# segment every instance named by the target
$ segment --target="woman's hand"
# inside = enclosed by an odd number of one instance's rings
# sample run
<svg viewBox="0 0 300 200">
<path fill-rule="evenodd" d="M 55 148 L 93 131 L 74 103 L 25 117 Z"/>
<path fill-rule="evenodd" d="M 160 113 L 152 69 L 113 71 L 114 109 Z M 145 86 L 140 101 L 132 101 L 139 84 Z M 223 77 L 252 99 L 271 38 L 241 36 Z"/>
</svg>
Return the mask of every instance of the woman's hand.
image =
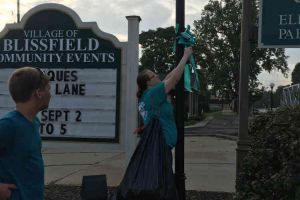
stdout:
<svg viewBox="0 0 300 200">
<path fill-rule="evenodd" d="M 189 57 L 193 52 L 192 47 L 188 47 L 184 49 L 184 56 L 185 56 Z"/>
<path fill-rule="evenodd" d="M 139 127 L 134 130 L 134 134 L 137 134 L 138 136 L 142 134 L 143 132 L 144 126 L 143 125 Z M 1 200 L 1 199 L 0 198 L 0 200 Z"/>
<path fill-rule="evenodd" d="M 11 191 L 12 189 L 16 189 L 16 186 L 13 184 L 0 183 L 0 200 L 5 200 L 9 199 L 11 195 Z"/>
</svg>

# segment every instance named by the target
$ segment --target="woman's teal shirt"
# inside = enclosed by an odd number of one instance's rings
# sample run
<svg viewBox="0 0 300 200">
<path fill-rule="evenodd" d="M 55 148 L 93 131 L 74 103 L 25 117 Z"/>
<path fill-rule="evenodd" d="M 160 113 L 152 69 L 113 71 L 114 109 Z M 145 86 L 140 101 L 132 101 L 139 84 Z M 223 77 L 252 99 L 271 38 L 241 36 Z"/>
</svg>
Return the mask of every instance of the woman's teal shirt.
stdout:
<svg viewBox="0 0 300 200">
<path fill-rule="evenodd" d="M 162 82 L 144 91 L 139 103 L 139 111 L 143 119 L 145 126 L 149 122 L 152 116 L 155 115 L 159 116 L 159 118 L 163 131 L 166 142 L 170 147 L 174 147 L 176 145 L 177 139 L 177 130 L 175 122 L 173 108 L 172 104 L 168 101 L 167 96 L 165 92 L 165 84 L 166 83 Z"/>
</svg>

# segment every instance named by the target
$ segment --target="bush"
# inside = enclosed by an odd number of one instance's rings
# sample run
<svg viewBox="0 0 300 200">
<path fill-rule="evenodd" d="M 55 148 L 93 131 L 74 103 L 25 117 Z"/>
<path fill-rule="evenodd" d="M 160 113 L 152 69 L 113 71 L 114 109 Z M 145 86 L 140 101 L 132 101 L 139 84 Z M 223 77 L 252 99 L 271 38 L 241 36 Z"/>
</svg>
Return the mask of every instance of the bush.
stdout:
<svg viewBox="0 0 300 200">
<path fill-rule="evenodd" d="M 251 139 L 250 144 L 250 149 L 248 154 L 243 161 L 242 171 L 238 177 L 235 200 L 282 200 L 295 199 L 295 185 L 299 183 L 300 167 L 300 106 L 296 107 L 283 107 L 274 112 L 270 112 L 257 116 L 250 125 L 249 130 L 249 134 Z"/>
</svg>

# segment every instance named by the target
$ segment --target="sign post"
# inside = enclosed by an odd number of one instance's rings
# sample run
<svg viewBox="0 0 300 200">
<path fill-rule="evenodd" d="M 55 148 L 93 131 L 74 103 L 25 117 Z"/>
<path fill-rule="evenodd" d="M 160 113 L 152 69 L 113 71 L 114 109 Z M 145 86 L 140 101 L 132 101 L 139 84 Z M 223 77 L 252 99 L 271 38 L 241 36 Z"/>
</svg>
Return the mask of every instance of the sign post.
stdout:
<svg viewBox="0 0 300 200">
<path fill-rule="evenodd" d="M 239 118 L 238 137 L 236 153 L 236 161 L 237 159 L 236 168 L 236 179 L 238 180 L 239 175 L 241 171 L 241 168 L 243 160 L 247 154 L 249 147 L 248 123 L 248 113 L 249 109 L 248 100 L 248 85 L 249 81 L 250 59 L 250 39 L 251 21 L 252 11 L 251 13 L 252 4 L 252 0 L 242 0 L 242 13 L 241 36 L 241 41 L 240 64 L 239 87 Z"/>
</svg>

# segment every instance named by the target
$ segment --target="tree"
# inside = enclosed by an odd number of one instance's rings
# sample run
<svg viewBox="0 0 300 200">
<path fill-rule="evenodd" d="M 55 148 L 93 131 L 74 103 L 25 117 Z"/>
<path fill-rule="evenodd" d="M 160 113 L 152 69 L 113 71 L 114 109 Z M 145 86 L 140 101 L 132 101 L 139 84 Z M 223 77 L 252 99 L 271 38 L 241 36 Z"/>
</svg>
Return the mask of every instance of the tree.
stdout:
<svg viewBox="0 0 300 200">
<path fill-rule="evenodd" d="M 269 108 L 270 106 L 271 91 L 266 88 L 262 87 L 260 91 L 261 91 L 260 96 L 254 102 L 254 107 L 259 108 Z M 280 107 L 281 103 L 282 94 L 283 92 L 283 88 L 288 86 L 289 85 L 283 86 L 284 85 L 279 85 L 276 90 L 273 94 L 273 106 L 276 107 Z"/>
<path fill-rule="evenodd" d="M 255 88 L 251 91 L 251 95 L 249 95 L 249 107 L 254 107 L 254 104 L 262 99 L 263 95 L 265 91 L 265 89 L 263 86 L 261 89 Z"/>
<path fill-rule="evenodd" d="M 297 63 L 295 66 L 295 67 L 292 73 L 292 84 L 295 84 L 300 83 L 300 63 Z"/>
<path fill-rule="evenodd" d="M 289 85 L 283 86 L 284 85 L 279 85 L 276 90 L 273 96 L 274 100 L 274 107 L 280 107 L 281 103 L 281 101 L 283 93 L 283 88 L 288 86 Z"/>
<path fill-rule="evenodd" d="M 142 56 L 140 60 L 142 69 L 146 68 L 154 71 L 157 73 L 162 73 L 164 74 L 169 71 L 174 67 L 175 63 L 175 55 L 173 52 L 173 46 L 175 38 L 175 31 L 174 27 L 168 27 L 166 28 L 157 28 L 157 30 L 150 30 L 146 32 L 141 32 L 139 42 L 142 48 Z"/>
<path fill-rule="evenodd" d="M 208 85 L 211 85 L 213 90 L 219 91 L 232 99 L 238 99 L 239 85 L 240 52 L 241 20 L 241 4 L 240 0 L 223 0 L 219 1 L 211 0 L 205 7 L 201 15 L 201 19 L 194 21 L 194 32 L 197 38 L 197 44 L 194 49 L 197 61 L 199 61 L 201 66 L 206 68 Z M 251 43 L 251 52 L 249 82 L 250 96 L 253 92 L 260 84 L 257 79 L 257 75 L 264 70 L 270 71 L 275 69 L 280 71 L 286 75 L 288 69 L 286 61 L 285 50 L 283 49 L 258 49 L 256 43 Z M 253 7 L 254 15 L 257 16 L 257 2 Z M 252 18 L 253 25 L 257 21 L 256 16 Z"/>
</svg>

